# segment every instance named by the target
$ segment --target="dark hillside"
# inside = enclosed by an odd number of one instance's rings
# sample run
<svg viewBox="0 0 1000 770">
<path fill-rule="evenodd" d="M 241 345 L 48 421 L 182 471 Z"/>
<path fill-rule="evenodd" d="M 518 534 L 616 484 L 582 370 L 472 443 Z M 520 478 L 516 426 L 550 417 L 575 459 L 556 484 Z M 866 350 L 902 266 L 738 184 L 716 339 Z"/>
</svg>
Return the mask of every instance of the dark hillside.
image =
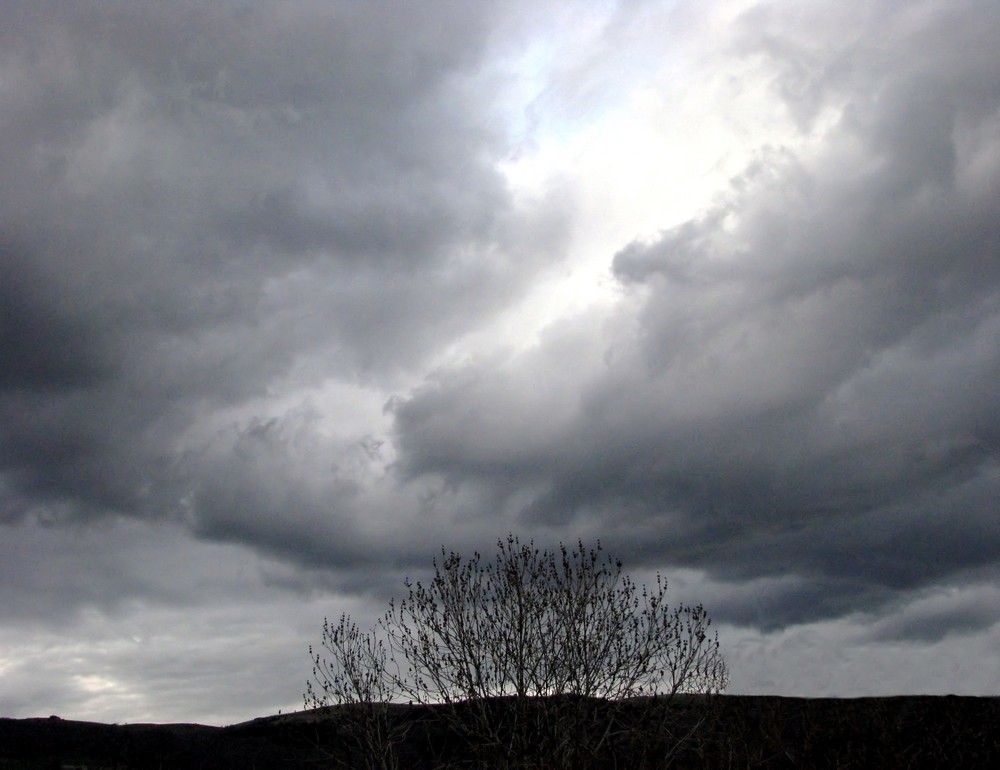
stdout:
<svg viewBox="0 0 1000 770">
<path fill-rule="evenodd" d="M 715 698 L 676 698 L 664 712 L 646 701 L 634 701 L 615 711 L 616 718 L 630 723 L 654 716 L 664 724 L 663 745 L 618 743 L 613 754 L 594 760 L 591 767 L 771 768 L 1000 768 L 1000 698 L 948 697 L 905 697 L 850 699 L 806 699 L 748 696 L 724 696 Z M 110 725 L 55 719 L 0 719 L 0 770 L 52 770 L 56 768 L 112 768 L 116 770 L 289 768 L 362 767 L 363 759 L 348 752 L 351 714 L 335 709 L 268 717 L 224 728 L 182 724 L 152 725 Z M 394 706 L 389 717 L 393 724 L 405 727 L 405 739 L 397 747 L 401 768 L 472 766 L 473 754 L 448 724 L 440 707 Z M 540 699 L 530 707 L 549 712 L 560 705 L 551 699 Z M 674 737 L 691 735 L 666 762 Z M 591 714 L 599 718 L 608 704 L 593 702 Z M 510 703 L 496 702 L 498 719 Z"/>
</svg>

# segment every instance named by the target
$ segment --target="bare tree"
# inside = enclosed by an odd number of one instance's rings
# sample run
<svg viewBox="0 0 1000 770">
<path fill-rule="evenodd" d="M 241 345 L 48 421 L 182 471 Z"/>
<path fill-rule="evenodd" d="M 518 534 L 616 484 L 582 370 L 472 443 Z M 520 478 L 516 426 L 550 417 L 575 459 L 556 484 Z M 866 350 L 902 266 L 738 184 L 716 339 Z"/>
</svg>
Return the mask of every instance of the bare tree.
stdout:
<svg viewBox="0 0 1000 770">
<path fill-rule="evenodd" d="M 338 626 L 324 625 L 324 647 L 333 660 L 314 655 L 317 693 L 309 686 L 313 704 L 403 699 L 424 704 L 443 704 L 452 724 L 491 766 L 583 766 L 596 761 L 640 727 L 623 703 L 641 697 L 662 701 L 680 693 L 719 693 L 728 685 L 728 673 L 715 635 L 709 633 L 710 619 L 702 605 L 670 607 L 666 601 L 667 582 L 657 575 L 654 587 L 639 586 L 622 572 L 622 563 L 603 554 L 602 545 L 540 549 L 512 535 L 498 542 L 497 556 L 487 561 L 477 551 L 470 559 L 443 549 L 428 583 L 405 581 L 408 594 L 391 605 L 374 629 L 364 635 L 345 617 Z"/>
<path fill-rule="evenodd" d="M 405 738 L 407 726 L 405 721 L 393 718 L 390 705 L 398 693 L 389 667 L 390 661 L 385 644 L 373 631 L 363 632 L 345 613 L 336 625 L 324 619 L 322 647 L 326 654 L 315 651 L 310 644 L 309 653 L 313 660 L 312 681 L 308 681 L 304 700 L 306 709 L 338 706 L 337 723 L 342 730 L 331 758 L 346 767 L 363 767 L 367 770 L 394 770 L 399 767 L 397 748 Z"/>
</svg>

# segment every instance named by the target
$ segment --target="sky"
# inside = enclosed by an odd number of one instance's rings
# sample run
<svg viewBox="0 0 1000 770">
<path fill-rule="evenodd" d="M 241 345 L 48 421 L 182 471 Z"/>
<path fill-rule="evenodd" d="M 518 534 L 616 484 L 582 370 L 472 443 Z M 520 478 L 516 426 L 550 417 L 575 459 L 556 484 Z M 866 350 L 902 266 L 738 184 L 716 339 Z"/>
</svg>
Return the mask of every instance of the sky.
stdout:
<svg viewBox="0 0 1000 770">
<path fill-rule="evenodd" d="M 0 716 L 225 724 L 299 708 L 324 615 L 372 620 L 441 549 L 486 552 L 509 531 L 542 545 L 597 539 L 641 582 L 667 576 L 671 601 L 706 604 L 732 674 L 730 692 L 811 696 L 1000 693 L 1000 46 L 1000 5 L 990 0 L 518 0 L 463 2 L 7 0 L 0 12 Z"/>
</svg>

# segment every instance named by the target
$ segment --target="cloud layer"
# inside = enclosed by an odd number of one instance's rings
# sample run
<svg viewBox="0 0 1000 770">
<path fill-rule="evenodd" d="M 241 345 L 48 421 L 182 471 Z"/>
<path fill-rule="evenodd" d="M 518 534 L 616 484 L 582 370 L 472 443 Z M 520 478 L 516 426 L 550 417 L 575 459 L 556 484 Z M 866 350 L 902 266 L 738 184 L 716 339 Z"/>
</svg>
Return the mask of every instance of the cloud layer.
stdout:
<svg viewBox="0 0 1000 770">
<path fill-rule="evenodd" d="M 769 620 L 777 624 L 835 615 L 947 577 L 993 568 L 1000 545 L 996 514 L 1000 428 L 994 387 L 1000 373 L 1000 284 L 997 140 L 999 91 L 979 16 L 939 11 L 931 24 L 896 12 L 875 19 L 834 61 L 813 64 L 833 70 L 810 75 L 800 39 L 808 30 L 826 28 L 829 9 L 789 20 L 775 9 L 745 16 L 741 45 L 776 73 L 773 86 L 806 137 L 797 147 L 761 148 L 752 164 L 697 217 L 617 251 L 610 266 L 622 287 L 621 302 L 603 327 L 587 317 L 550 334 L 539 349 L 512 361 L 487 360 L 422 387 L 395 411 L 404 468 L 413 475 L 436 474 L 513 498 L 532 491 L 530 504 L 519 503 L 521 521 L 557 524 L 585 520 L 656 558 L 698 567 L 727 580 L 792 574 L 808 579 L 802 602 L 789 598 Z"/>
<path fill-rule="evenodd" d="M 15 3 L 0 13 L 0 411 L 0 596 L 13 628 L 0 641 L 0 673 L 13 681 L 0 713 L 85 707 L 126 720 L 129 703 L 156 719 L 179 714 L 181 697 L 157 700 L 122 648 L 104 658 L 102 643 L 146 616 L 158 627 L 225 616 L 231 632 L 179 632 L 178 650 L 204 645 L 201 666 L 222 668 L 224 646 L 257 623 L 301 632 L 324 598 L 368 613 L 442 545 L 481 549 L 511 529 L 545 542 L 598 536 L 637 570 L 681 575 L 679 595 L 708 603 L 742 660 L 780 650 L 800 668 L 733 679 L 744 690 L 850 694 L 806 670 L 829 645 L 851 644 L 851 663 L 908 645 L 930 662 L 954 634 L 972 651 L 996 635 L 1000 481 L 1000 98 L 999 11 L 983 3 L 718 3 L 699 4 L 239 3 L 212 5 Z M 96 640 L 71 651 L 83 669 L 52 678 L 48 695 L 27 695 L 30 651 L 69 629 Z M 248 696 L 222 681 L 203 719 L 226 720 Z M 884 672 L 885 688 L 946 686 L 903 670 Z M 238 665 L 253 668 L 287 652 L 265 646 Z M 955 668 L 956 692 L 991 685 Z"/>
</svg>

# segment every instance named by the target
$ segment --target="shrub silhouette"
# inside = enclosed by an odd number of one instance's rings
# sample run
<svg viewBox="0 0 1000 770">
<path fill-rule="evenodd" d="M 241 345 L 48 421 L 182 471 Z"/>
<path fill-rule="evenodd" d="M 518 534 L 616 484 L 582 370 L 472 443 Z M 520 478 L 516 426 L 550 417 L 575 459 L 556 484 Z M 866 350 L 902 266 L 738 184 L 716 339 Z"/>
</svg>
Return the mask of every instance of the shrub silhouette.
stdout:
<svg viewBox="0 0 1000 770">
<path fill-rule="evenodd" d="M 321 651 L 310 648 L 314 672 L 304 697 L 307 708 L 341 705 L 340 714 L 355 717 L 339 743 L 341 763 L 372 768 L 396 767 L 407 721 L 394 718 L 390 703 L 401 701 L 429 705 L 447 733 L 462 743 L 480 767 L 604 767 L 623 751 L 649 766 L 664 766 L 683 735 L 672 734 L 668 701 L 678 694 L 723 692 L 729 677 L 708 613 L 701 605 L 670 607 L 665 600 L 667 583 L 659 574 L 653 587 L 639 586 L 622 571 L 622 563 L 604 554 L 601 545 L 540 549 L 511 535 L 497 543 L 497 555 L 488 561 L 477 551 L 470 559 L 443 549 L 428 583 L 405 581 L 407 595 L 393 602 L 375 626 L 365 632 L 346 614 L 336 623 L 324 621 Z M 449 765 L 447 742 L 438 747 L 440 765 Z M 637 697 L 645 699 L 643 708 L 627 707 Z"/>
</svg>

